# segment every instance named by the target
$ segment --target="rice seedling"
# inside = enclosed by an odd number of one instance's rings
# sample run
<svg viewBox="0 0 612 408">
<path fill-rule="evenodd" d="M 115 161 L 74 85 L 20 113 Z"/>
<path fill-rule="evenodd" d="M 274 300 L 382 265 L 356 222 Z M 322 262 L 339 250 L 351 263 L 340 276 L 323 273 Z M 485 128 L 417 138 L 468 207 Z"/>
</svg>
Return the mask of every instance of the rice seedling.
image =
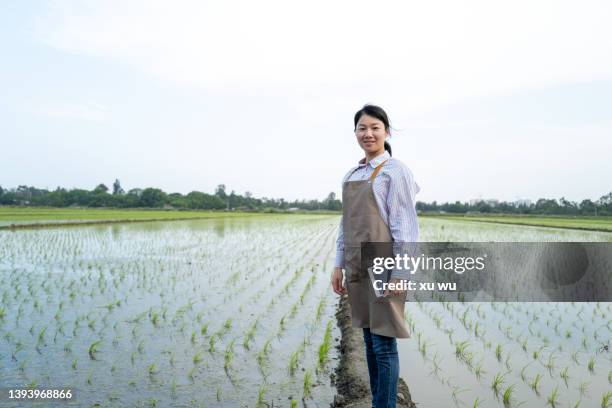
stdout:
<svg viewBox="0 0 612 408">
<path fill-rule="evenodd" d="M 312 388 L 312 378 L 310 370 L 306 370 L 303 381 L 303 397 L 304 399 L 308 398 L 311 394 Z"/>
<path fill-rule="evenodd" d="M 530 383 L 530 386 L 534 391 L 538 396 L 539 394 L 539 385 L 542 378 L 541 374 L 538 373 L 532 380 Z"/>
<path fill-rule="evenodd" d="M 494 392 L 496 396 L 499 394 L 500 388 L 504 381 L 505 374 L 497 373 L 494 377 L 491 384 L 491 388 Z"/>
<path fill-rule="evenodd" d="M 201 351 L 197 351 L 194 355 L 192 359 L 193 363 L 196 364 L 200 363 L 202 360 L 202 355 Z"/>
<path fill-rule="evenodd" d="M 233 359 L 233 355 L 234 351 L 233 351 L 235 339 L 233 339 L 226 348 L 224 356 L 224 368 L 227 372 L 231 367 L 231 364 Z"/>
<path fill-rule="evenodd" d="M 551 376 L 552 376 L 552 372 L 554 369 L 554 363 L 555 357 L 552 352 L 551 354 L 549 354 L 548 360 L 544 366 L 547 368 Z"/>
<path fill-rule="evenodd" d="M 558 387 L 555 386 L 555 387 L 547 397 L 547 405 L 551 405 L 552 408 L 554 408 L 559 404 L 558 397 Z"/>
<path fill-rule="evenodd" d="M 484 401 L 479 399 L 481 398 L 479 397 L 477 397 L 474 401 L 472 408 L 479 408 L 481 407 L 481 403 Z"/>
<path fill-rule="evenodd" d="M 468 352 L 468 348 L 470 347 L 470 343 L 469 340 L 466 340 L 461 342 L 457 342 L 455 345 L 455 355 L 459 360 L 463 361 L 467 361 L 469 356 L 471 356 L 471 352 Z"/>
<path fill-rule="evenodd" d="M 318 352 L 318 368 L 322 368 L 327 359 L 329 350 L 331 343 L 331 334 L 332 322 L 330 319 L 327 324 L 322 344 L 320 346 Z"/>
<path fill-rule="evenodd" d="M 91 359 L 95 360 L 95 354 L 98 350 L 98 347 L 102 340 L 98 340 L 94 342 L 89 346 L 88 353 Z"/>
<path fill-rule="evenodd" d="M 326 301 L 325 297 L 322 297 L 318 305 L 317 305 L 315 321 L 318 322 L 319 322 L 322 316 L 326 302 Z"/>
<path fill-rule="evenodd" d="M 253 339 L 255 335 L 258 320 L 255 320 L 249 328 L 245 336 L 244 342 L 243 343 L 243 347 L 248 350 L 249 350 L 249 345 L 250 343 Z"/>
<path fill-rule="evenodd" d="M 502 399 L 504 406 L 505 407 L 509 407 L 514 398 L 513 396 L 515 388 L 515 384 L 512 384 L 505 389 L 503 394 Z"/>
<path fill-rule="evenodd" d="M 468 391 L 467 389 L 458 387 L 459 386 L 453 386 L 452 389 L 452 398 L 455 403 L 458 403 L 459 400 L 458 399 L 460 393 Z"/>
<path fill-rule="evenodd" d="M 560 377 L 563 379 L 566 386 L 567 388 L 568 386 L 568 382 L 569 378 L 568 369 L 570 368 L 566 367 L 560 372 Z"/>
<path fill-rule="evenodd" d="M 267 390 L 265 384 L 263 384 L 259 389 L 258 393 L 258 397 L 256 405 L 256 408 L 261 408 L 267 405 L 264 398 Z"/>
<path fill-rule="evenodd" d="M 612 406 L 612 391 L 607 391 L 602 397 L 601 404 L 601 408 L 611 408 Z"/>
<path fill-rule="evenodd" d="M 153 363 L 149 365 L 147 370 L 149 375 L 151 376 L 157 373 L 158 373 L 158 371 L 157 367 L 155 363 Z"/>
<path fill-rule="evenodd" d="M 438 373 L 442 371 L 440 365 L 441 360 L 437 352 L 435 352 L 433 357 L 432 360 L 432 361 L 434 368 L 433 372 L 437 375 L 438 375 Z"/>
<path fill-rule="evenodd" d="M 591 357 L 588 362 L 587 365 L 588 371 L 592 374 L 594 374 L 595 360 L 595 358 L 593 357 Z"/>
<path fill-rule="evenodd" d="M 509 352 L 507 355 L 504 363 L 507 369 L 507 370 L 511 370 L 511 366 L 510 362 L 511 358 L 511 354 Z"/>
<path fill-rule="evenodd" d="M 298 364 L 298 360 L 300 351 L 296 349 L 291 355 L 289 361 L 288 367 L 290 376 L 294 376 L 297 369 Z"/>
<path fill-rule="evenodd" d="M 37 345 L 44 343 L 45 337 L 45 333 L 47 328 L 45 327 L 39 332 L 37 341 Z"/>
<path fill-rule="evenodd" d="M 520 377 L 522 381 L 526 384 L 527 384 L 527 377 L 525 371 L 528 366 L 531 365 L 531 361 L 524 366 L 522 368 L 520 372 Z"/>
<path fill-rule="evenodd" d="M 583 381 L 579 384 L 578 390 L 581 397 L 586 396 L 586 395 L 588 392 L 588 390 L 589 382 Z"/>
</svg>

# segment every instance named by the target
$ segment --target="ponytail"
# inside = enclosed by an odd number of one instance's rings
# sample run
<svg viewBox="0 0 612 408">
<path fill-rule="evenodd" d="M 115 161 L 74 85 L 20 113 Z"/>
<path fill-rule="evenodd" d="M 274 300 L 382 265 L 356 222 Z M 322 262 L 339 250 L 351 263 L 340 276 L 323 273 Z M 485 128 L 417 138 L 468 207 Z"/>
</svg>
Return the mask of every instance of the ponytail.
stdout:
<svg viewBox="0 0 612 408">
<path fill-rule="evenodd" d="M 384 149 L 388 152 L 391 157 L 392 155 L 392 150 L 390 145 L 386 140 L 384 143 Z"/>
</svg>

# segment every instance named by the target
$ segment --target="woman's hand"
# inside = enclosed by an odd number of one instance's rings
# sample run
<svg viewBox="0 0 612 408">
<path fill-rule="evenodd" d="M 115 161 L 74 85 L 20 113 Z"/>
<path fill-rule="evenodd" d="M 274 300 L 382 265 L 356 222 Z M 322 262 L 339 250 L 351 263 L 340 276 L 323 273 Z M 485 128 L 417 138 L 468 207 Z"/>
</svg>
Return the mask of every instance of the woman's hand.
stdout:
<svg viewBox="0 0 612 408">
<path fill-rule="evenodd" d="M 332 286 L 335 293 L 339 295 L 342 295 L 347 293 L 346 287 L 343 284 L 343 275 L 342 268 L 336 267 L 333 272 L 331 280 Z"/>
<path fill-rule="evenodd" d="M 389 290 L 388 286 L 385 290 L 384 295 L 384 297 L 391 296 L 398 296 L 407 291 L 403 290 Z M 395 278 L 391 278 L 389 282 L 389 283 L 393 283 L 395 284 L 400 282 L 402 280 Z"/>
</svg>

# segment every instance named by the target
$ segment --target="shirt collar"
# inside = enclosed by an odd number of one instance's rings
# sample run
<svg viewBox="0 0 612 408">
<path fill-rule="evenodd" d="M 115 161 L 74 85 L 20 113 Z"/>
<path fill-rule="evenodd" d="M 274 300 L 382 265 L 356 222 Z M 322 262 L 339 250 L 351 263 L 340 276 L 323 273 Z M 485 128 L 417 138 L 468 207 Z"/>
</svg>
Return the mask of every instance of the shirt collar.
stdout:
<svg viewBox="0 0 612 408">
<path fill-rule="evenodd" d="M 375 168 L 381 163 L 386 160 L 387 160 L 391 157 L 388 151 L 384 149 L 384 152 L 376 157 L 370 160 L 368 164 L 373 168 Z M 362 167 L 366 165 L 365 160 L 366 162 L 366 158 L 364 156 L 359 162 L 357 166 Z"/>
</svg>

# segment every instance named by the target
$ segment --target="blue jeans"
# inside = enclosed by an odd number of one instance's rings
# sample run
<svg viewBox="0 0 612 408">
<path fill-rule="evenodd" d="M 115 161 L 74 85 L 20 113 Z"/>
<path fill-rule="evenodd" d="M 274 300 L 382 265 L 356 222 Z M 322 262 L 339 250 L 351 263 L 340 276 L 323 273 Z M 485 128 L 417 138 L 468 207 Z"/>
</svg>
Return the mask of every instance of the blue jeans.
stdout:
<svg viewBox="0 0 612 408">
<path fill-rule="evenodd" d="M 395 408 L 397 397 L 397 387 L 399 376 L 399 360 L 398 356 L 396 338 L 383 336 L 371 333 L 369 328 L 363 328 L 363 332 L 366 349 L 366 354 L 372 397 L 372 408 Z"/>
</svg>

